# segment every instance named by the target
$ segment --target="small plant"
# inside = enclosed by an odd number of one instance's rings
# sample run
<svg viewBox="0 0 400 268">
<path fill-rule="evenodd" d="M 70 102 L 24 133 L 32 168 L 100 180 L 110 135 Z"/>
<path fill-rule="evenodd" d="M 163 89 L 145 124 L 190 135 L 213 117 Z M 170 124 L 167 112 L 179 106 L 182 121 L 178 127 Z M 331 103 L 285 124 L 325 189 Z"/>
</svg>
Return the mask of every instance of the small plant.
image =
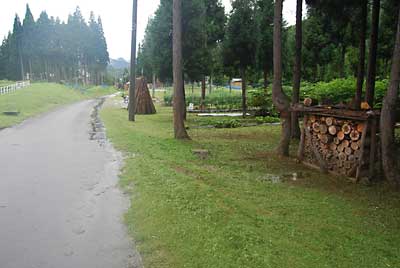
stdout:
<svg viewBox="0 0 400 268">
<path fill-rule="evenodd" d="M 280 121 L 280 119 L 276 117 L 268 116 L 264 117 L 256 117 L 256 122 L 257 124 L 274 123 L 279 123 Z"/>
<path fill-rule="evenodd" d="M 237 128 L 241 126 L 241 124 L 238 120 L 234 119 L 229 119 L 231 120 L 221 120 L 216 122 L 214 126 L 217 128 Z"/>
</svg>

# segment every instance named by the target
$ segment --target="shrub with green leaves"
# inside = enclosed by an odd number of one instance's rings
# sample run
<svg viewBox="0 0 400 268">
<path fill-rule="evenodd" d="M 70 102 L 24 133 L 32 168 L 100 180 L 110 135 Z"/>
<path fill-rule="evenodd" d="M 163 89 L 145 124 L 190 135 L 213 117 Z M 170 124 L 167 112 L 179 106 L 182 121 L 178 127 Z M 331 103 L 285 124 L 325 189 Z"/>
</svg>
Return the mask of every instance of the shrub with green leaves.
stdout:
<svg viewBox="0 0 400 268">
<path fill-rule="evenodd" d="M 218 128 L 236 128 L 241 127 L 241 122 L 240 124 L 239 120 L 233 119 L 217 121 L 215 124 L 215 127 Z"/>
<path fill-rule="evenodd" d="M 240 109 L 242 105 L 242 100 L 240 92 L 236 91 L 229 92 L 225 89 L 213 90 L 212 94 L 206 94 L 205 103 L 205 107 L 208 107 L 216 109 Z M 187 106 L 191 103 L 198 107 L 200 106 L 201 102 L 201 95 L 197 92 L 193 94 L 187 90 L 186 95 L 186 104 Z M 168 106 L 172 106 L 172 98 L 173 100 L 172 92 L 167 92 L 164 96 L 164 103 Z"/>
<path fill-rule="evenodd" d="M 256 122 L 259 124 L 263 124 L 268 123 L 266 124 L 275 123 L 279 123 L 280 121 L 281 120 L 277 117 L 268 116 L 264 117 L 256 117 Z"/>
<path fill-rule="evenodd" d="M 329 82 L 323 82 L 313 83 L 303 82 L 300 91 L 302 100 L 307 97 L 318 100 L 320 102 L 325 99 L 329 99 L 332 103 L 336 104 L 342 102 L 347 103 L 351 101 L 354 97 L 356 88 L 356 78 L 347 78 L 345 79 L 336 79 Z M 376 81 L 375 90 L 375 107 L 381 107 L 382 101 L 385 94 L 387 90 L 388 84 L 388 79 Z"/>
<path fill-rule="evenodd" d="M 344 103 L 348 103 L 354 98 L 356 87 L 356 78 L 346 78 L 344 79 L 336 79 L 329 82 L 320 82 L 314 83 L 306 82 L 302 82 L 300 92 L 300 99 L 311 98 L 319 102 L 328 101 L 334 104 Z M 241 91 L 236 91 L 230 92 L 225 89 L 214 90 L 211 94 L 206 94 L 205 105 L 207 108 L 222 109 L 240 109 L 242 106 Z M 248 107 L 257 109 L 265 114 L 269 114 L 277 118 L 278 114 L 274 108 L 272 98 L 272 90 L 270 86 L 268 89 L 260 88 L 250 88 L 248 92 Z M 386 79 L 376 81 L 375 90 L 375 107 L 378 108 L 382 106 L 382 102 L 390 82 Z M 195 93 L 187 92 L 186 101 L 187 105 L 192 102 L 195 106 L 200 106 L 201 98 L 199 93 Z M 164 97 L 165 105 L 172 106 L 172 93 L 166 93 Z M 284 85 L 283 90 L 290 98 L 292 93 L 292 85 Z"/>
</svg>

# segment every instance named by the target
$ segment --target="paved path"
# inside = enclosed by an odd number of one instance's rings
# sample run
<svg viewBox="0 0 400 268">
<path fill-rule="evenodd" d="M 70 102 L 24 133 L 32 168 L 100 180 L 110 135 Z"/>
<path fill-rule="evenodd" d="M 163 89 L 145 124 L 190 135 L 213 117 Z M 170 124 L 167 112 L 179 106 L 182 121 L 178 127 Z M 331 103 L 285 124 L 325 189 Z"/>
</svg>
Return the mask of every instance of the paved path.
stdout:
<svg viewBox="0 0 400 268">
<path fill-rule="evenodd" d="M 127 207 L 128 202 L 116 185 L 121 158 L 109 144 L 90 139 L 91 135 L 91 117 L 94 106 L 99 102 L 91 100 L 71 105 L 28 121 L 16 127 L 0 131 L 0 268 L 112 268 L 139 267 L 140 259 L 133 249 L 132 243 L 127 237 L 125 227 L 122 223 L 122 216 Z"/>
</svg>

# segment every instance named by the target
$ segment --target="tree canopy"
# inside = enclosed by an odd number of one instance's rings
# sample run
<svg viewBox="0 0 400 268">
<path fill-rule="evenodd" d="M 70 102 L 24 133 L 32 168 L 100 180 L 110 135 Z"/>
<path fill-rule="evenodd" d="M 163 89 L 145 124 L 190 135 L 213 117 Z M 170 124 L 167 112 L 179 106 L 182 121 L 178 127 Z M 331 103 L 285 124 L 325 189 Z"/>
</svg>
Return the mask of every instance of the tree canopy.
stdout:
<svg viewBox="0 0 400 268">
<path fill-rule="evenodd" d="M 104 34 L 101 18 L 96 18 L 92 11 L 88 24 L 85 20 L 78 6 L 73 14 L 69 15 L 67 23 L 61 22 L 59 18 L 50 17 L 45 11 L 41 12 L 39 18 L 35 21 L 28 4 L 26 8 L 26 13 L 22 25 L 18 15 L 15 15 L 13 31 L 4 39 L 0 48 L 0 79 L 19 80 L 26 78 L 37 80 L 60 81 L 62 80 L 86 83 L 92 82 L 98 84 L 102 82 L 102 78 L 109 62 L 109 55 L 107 49 L 107 44 Z"/>
</svg>

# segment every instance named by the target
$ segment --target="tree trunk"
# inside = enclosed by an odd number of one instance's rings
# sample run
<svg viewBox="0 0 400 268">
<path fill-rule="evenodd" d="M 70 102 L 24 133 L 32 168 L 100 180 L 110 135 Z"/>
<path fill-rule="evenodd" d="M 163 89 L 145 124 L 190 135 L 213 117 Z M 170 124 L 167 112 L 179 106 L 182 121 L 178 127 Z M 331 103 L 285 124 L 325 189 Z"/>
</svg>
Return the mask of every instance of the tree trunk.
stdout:
<svg viewBox="0 0 400 268">
<path fill-rule="evenodd" d="M 296 17 L 296 46 L 295 59 L 293 77 L 293 87 L 292 100 L 292 104 L 297 104 L 300 100 L 300 94 L 301 72 L 301 68 L 302 46 L 302 10 L 303 0 L 297 0 Z M 299 124 L 298 113 L 294 112 L 291 115 L 291 137 L 294 139 L 299 139 L 301 134 Z"/>
<path fill-rule="evenodd" d="M 29 80 L 33 80 L 32 66 L 32 62 L 30 58 L 28 62 L 29 66 Z"/>
<path fill-rule="evenodd" d="M 359 51 L 359 60 L 357 76 L 357 85 L 355 97 L 355 106 L 354 108 L 358 110 L 361 108 L 362 90 L 364 81 L 365 71 L 365 66 L 366 46 L 365 41 L 366 37 L 367 23 L 367 18 L 368 14 L 367 11 L 368 1 L 364 0 L 362 4 L 360 18 L 361 27 L 360 28 Z"/>
<path fill-rule="evenodd" d="M 21 76 L 21 80 L 25 80 L 24 64 L 23 63 L 22 52 L 21 54 L 20 48 L 18 52 L 19 56 L 20 66 Z"/>
<path fill-rule="evenodd" d="M 394 184 L 398 186 L 400 185 L 400 176 L 399 172 L 398 156 L 396 153 L 394 130 L 395 130 L 395 114 L 396 104 L 398 99 L 400 79 L 400 11 L 399 13 L 396 40 L 392 61 L 390 83 L 389 88 L 384 99 L 381 114 L 380 125 L 381 133 L 382 155 L 382 165 L 386 178 Z"/>
<path fill-rule="evenodd" d="M 345 78 L 345 62 L 346 50 L 347 48 L 345 44 L 342 44 L 341 51 L 341 57 L 340 74 L 340 78 Z"/>
<path fill-rule="evenodd" d="M 289 151 L 291 131 L 290 132 L 291 124 L 291 118 L 290 114 L 288 110 L 290 106 L 290 101 L 288 97 L 284 94 L 282 87 L 282 16 L 283 0 L 276 0 L 274 10 L 274 34 L 273 49 L 274 71 L 274 76 L 272 94 L 273 102 L 275 106 L 281 115 L 282 125 L 282 133 L 280 143 L 277 149 L 277 153 L 282 156 L 289 156 Z"/>
<path fill-rule="evenodd" d="M 186 96 L 185 83 L 184 76 L 183 78 L 183 90 L 182 88 L 183 95 L 184 105 L 183 114 L 183 118 L 185 122 L 187 119 L 187 115 Z"/>
<path fill-rule="evenodd" d="M 209 81 L 209 94 L 213 93 L 212 92 L 212 77 L 210 74 Z"/>
<path fill-rule="evenodd" d="M 374 103 L 375 80 L 376 76 L 377 49 L 378 45 L 379 18 L 380 8 L 380 0 L 373 0 L 372 18 L 371 27 L 370 45 L 369 58 L 368 71 L 366 89 L 366 100 L 371 107 L 373 107 Z"/>
<path fill-rule="evenodd" d="M 182 0 L 173 0 L 173 68 L 174 90 L 173 116 L 174 122 L 174 134 L 176 139 L 190 139 L 186 131 L 184 123 L 184 112 L 185 108 L 184 97 L 183 69 L 182 64 L 182 13 L 181 15 L 182 7 Z"/>
<path fill-rule="evenodd" d="M 44 65 L 44 70 L 45 78 L 47 81 L 48 82 L 49 82 L 48 71 L 49 71 L 48 68 L 48 64 L 47 60 L 45 60 L 43 61 Z"/>
<path fill-rule="evenodd" d="M 206 89 L 206 80 L 205 76 L 202 77 L 201 86 L 201 102 L 200 106 L 201 111 L 204 111 L 205 109 L 205 105 Z"/>
<path fill-rule="evenodd" d="M 137 0 L 133 0 L 133 6 L 132 27 L 131 49 L 130 77 L 129 99 L 128 109 L 129 117 L 129 121 L 135 121 L 136 99 L 135 93 L 136 79 L 136 52 L 137 18 Z"/>
<path fill-rule="evenodd" d="M 246 70 L 242 67 L 240 70 L 241 74 L 242 84 L 242 102 L 243 118 L 245 118 L 247 114 L 247 102 L 246 85 Z"/>
<path fill-rule="evenodd" d="M 268 87 L 268 68 L 269 67 L 265 66 L 263 72 L 264 84 L 264 88 L 267 89 Z"/>
<path fill-rule="evenodd" d="M 153 85 L 152 92 L 152 98 L 155 98 L 155 94 L 156 84 L 156 76 L 153 72 L 153 77 L 152 81 Z"/>
<path fill-rule="evenodd" d="M 232 77 L 229 77 L 229 92 L 232 93 Z"/>
</svg>

